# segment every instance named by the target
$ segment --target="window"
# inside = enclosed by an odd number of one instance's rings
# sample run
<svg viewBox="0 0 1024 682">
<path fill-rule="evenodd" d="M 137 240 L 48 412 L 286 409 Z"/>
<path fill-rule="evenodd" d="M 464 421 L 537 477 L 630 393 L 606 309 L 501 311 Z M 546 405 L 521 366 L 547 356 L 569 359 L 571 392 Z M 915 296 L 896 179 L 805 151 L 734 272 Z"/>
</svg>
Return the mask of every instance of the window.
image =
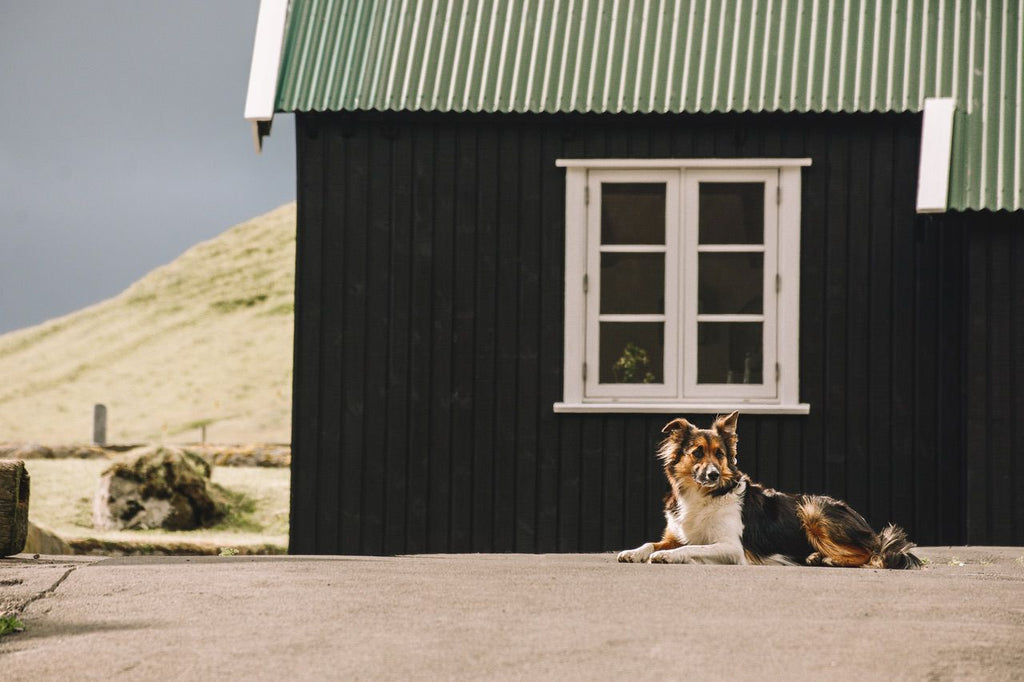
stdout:
<svg viewBox="0 0 1024 682">
<path fill-rule="evenodd" d="M 806 413 L 810 408 L 798 400 L 800 169 L 809 159 L 671 160 L 559 160 L 567 170 L 564 396 L 555 411 L 718 412 L 740 409 L 747 412 Z"/>
</svg>

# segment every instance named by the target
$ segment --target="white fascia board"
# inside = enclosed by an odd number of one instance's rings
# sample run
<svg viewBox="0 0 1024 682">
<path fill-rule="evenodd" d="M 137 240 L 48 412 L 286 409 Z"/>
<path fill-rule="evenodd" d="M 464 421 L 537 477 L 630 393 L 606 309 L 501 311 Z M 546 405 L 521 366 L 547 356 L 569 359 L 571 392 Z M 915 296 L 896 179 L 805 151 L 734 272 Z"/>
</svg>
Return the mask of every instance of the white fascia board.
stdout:
<svg viewBox="0 0 1024 682">
<path fill-rule="evenodd" d="M 273 120 L 276 97 L 276 91 L 283 46 L 285 26 L 289 0 L 261 0 L 260 4 L 245 106 L 245 119 L 251 122 L 257 151 L 261 149 L 262 138 L 269 130 L 268 122 Z"/>
<path fill-rule="evenodd" d="M 955 100 L 951 98 L 926 98 L 924 106 L 916 209 L 918 213 L 942 213 L 947 211 L 950 167 L 955 108 Z"/>
<path fill-rule="evenodd" d="M 721 415 L 736 411 L 746 414 L 805 415 L 810 414 L 810 405 L 806 403 L 747 403 L 740 401 L 733 402 L 711 402 L 707 403 L 685 402 L 644 403 L 638 402 L 555 402 L 552 409 L 556 413 L 647 414 L 714 414 Z"/>
<path fill-rule="evenodd" d="M 775 169 L 787 167 L 801 167 L 810 166 L 813 161 L 809 158 L 742 158 L 738 159 L 722 158 L 654 158 L 632 159 L 612 159 L 606 158 L 592 159 L 581 158 L 577 159 L 556 159 L 556 167 L 574 168 L 627 170 L 634 169 L 671 169 L 675 168 L 698 169 L 714 169 L 718 168 L 735 169 Z"/>
</svg>

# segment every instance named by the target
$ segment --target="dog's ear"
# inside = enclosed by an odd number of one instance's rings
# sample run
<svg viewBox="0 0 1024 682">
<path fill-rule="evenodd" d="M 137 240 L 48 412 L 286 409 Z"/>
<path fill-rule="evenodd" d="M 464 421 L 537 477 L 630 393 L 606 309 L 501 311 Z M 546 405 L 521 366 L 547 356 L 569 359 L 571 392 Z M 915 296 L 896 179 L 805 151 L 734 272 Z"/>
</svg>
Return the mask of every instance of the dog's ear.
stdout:
<svg viewBox="0 0 1024 682">
<path fill-rule="evenodd" d="M 714 425 L 715 430 L 722 436 L 729 454 L 729 462 L 732 467 L 736 467 L 737 461 L 737 447 L 738 437 L 736 432 L 738 417 L 738 411 L 734 411 L 728 415 L 716 418 Z"/>
<path fill-rule="evenodd" d="M 736 435 L 737 424 L 738 420 L 738 411 L 735 411 L 724 417 L 718 417 L 715 422 L 715 426 L 718 431 L 723 434 Z"/>
<path fill-rule="evenodd" d="M 671 433 L 676 431 L 680 431 L 684 434 L 689 433 L 694 428 L 686 419 L 680 418 L 676 418 L 665 425 L 662 430 L 662 433 Z"/>
</svg>

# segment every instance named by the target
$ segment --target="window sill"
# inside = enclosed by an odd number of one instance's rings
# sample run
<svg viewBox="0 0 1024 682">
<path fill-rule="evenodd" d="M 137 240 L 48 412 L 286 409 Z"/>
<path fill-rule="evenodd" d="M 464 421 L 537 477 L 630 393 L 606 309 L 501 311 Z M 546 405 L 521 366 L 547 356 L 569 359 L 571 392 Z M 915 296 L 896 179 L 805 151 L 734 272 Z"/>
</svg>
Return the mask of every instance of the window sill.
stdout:
<svg viewBox="0 0 1024 682">
<path fill-rule="evenodd" d="M 726 414 L 736 410 L 742 414 L 807 415 L 810 411 L 810 405 L 806 403 L 773 404 L 763 403 L 745 403 L 741 401 L 715 403 L 704 402 L 686 403 L 673 402 L 657 403 L 625 402 L 594 402 L 572 403 L 558 402 L 553 405 L 555 413 L 649 413 L 690 414 Z"/>
</svg>

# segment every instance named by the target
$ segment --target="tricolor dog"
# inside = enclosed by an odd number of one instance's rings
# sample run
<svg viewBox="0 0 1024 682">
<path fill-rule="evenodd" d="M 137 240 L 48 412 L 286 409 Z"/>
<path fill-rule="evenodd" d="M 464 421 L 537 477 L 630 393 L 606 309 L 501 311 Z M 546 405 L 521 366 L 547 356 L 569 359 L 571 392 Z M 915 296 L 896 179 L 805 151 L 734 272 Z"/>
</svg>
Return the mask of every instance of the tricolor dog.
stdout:
<svg viewBox="0 0 1024 682">
<path fill-rule="evenodd" d="M 861 515 L 844 502 L 826 496 L 781 493 L 753 482 L 737 468 L 737 411 L 715 420 L 710 429 L 698 429 L 681 417 L 668 423 L 663 430 L 667 435 L 658 452 L 671 488 L 665 502 L 666 527 L 661 540 L 619 553 L 619 562 L 814 565 L 905 569 L 921 567 L 921 561 L 910 551 L 915 545 L 907 540 L 905 531 L 891 524 L 876 534 Z"/>
</svg>

